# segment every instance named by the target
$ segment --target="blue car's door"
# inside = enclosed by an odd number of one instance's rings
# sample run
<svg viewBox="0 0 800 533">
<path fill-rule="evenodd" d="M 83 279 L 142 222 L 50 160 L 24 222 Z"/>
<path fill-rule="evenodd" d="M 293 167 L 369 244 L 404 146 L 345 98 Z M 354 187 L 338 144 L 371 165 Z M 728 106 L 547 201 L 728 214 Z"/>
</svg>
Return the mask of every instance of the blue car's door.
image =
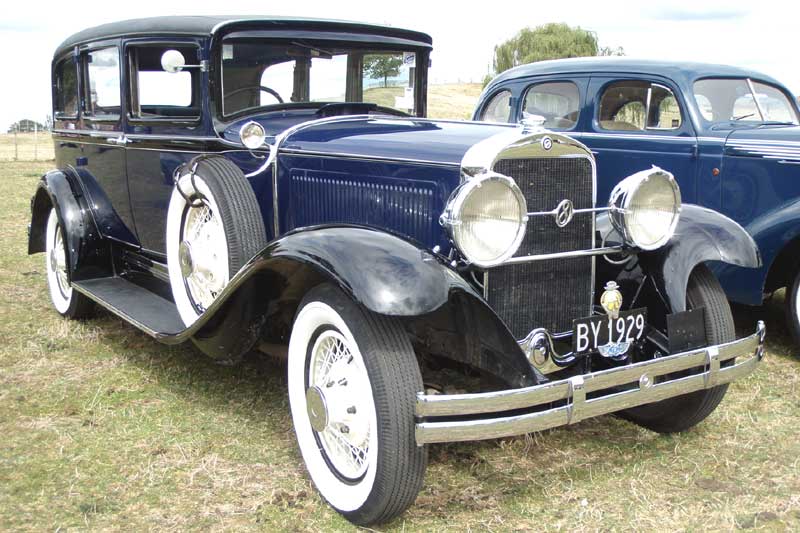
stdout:
<svg viewBox="0 0 800 533">
<path fill-rule="evenodd" d="M 643 77 L 637 78 L 625 76 L 591 77 L 587 93 L 587 108 L 592 112 L 584 114 L 579 137 L 596 154 L 598 174 L 598 204 L 605 203 L 615 185 L 623 178 L 633 173 L 656 165 L 674 174 L 679 183 L 684 203 L 697 203 L 697 139 L 683 100 L 676 88 L 667 80 Z"/>
</svg>

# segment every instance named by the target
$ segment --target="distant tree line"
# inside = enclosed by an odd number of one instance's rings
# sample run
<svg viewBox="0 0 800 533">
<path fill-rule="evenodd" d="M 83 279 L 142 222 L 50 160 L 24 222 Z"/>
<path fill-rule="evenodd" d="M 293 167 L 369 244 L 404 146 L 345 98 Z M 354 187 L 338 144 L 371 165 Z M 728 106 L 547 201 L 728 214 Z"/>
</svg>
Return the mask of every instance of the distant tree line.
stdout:
<svg viewBox="0 0 800 533">
<path fill-rule="evenodd" d="M 599 47 L 597 33 L 577 27 L 571 27 L 564 23 L 549 23 L 532 28 L 528 27 L 521 30 L 512 38 L 494 47 L 493 72 L 487 75 L 484 85 L 493 77 L 502 72 L 519 65 L 545 60 L 577 57 L 606 56 L 621 56 L 625 54 L 623 48 Z"/>
<path fill-rule="evenodd" d="M 43 131 L 51 129 L 52 124 L 49 115 L 44 124 L 30 119 L 22 119 L 12 124 L 7 131 L 9 133 L 31 133 L 35 131 Z"/>
</svg>

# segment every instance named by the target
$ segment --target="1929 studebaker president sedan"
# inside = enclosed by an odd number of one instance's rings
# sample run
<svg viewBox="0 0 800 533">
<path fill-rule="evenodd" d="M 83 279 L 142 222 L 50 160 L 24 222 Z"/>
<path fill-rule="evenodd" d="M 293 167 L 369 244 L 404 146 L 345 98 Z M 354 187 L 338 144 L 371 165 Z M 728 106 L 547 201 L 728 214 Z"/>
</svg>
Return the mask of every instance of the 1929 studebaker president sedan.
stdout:
<svg viewBox="0 0 800 533">
<path fill-rule="evenodd" d="M 47 278 L 54 307 L 67 318 L 83 318 L 97 303 L 164 343 L 192 342 L 206 355 L 228 363 L 263 345 L 288 345 L 288 391 L 298 444 L 312 480 L 324 498 L 353 523 L 367 524 L 391 519 L 412 504 L 423 482 L 428 444 L 525 434 L 612 412 L 658 432 L 679 432 L 700 422 L 718 406 L 729 382 L 754 370 L 763 355 L 764 325 L 737 341 L 730 311 L 720 286 L 703 263 L 712 259 L 751 268 L 760 265 L 758 248 L 739 225 L 713 211 L 682 203 L 672 174 L 646 165 L 619 184 L 608 199 L 595 202 L 595 158 L 581 143 L 533 124 L 514 126 L 424 119 L 431 38 L 422 33 L 354 23 L 285 19 L 165 18 L 112 23 L 76 34 L 58 48 L 53 61 L 56 169 L 44 175 L 32 201 L 29 253 L 46 253 Z M 424 384 L 422 367 L 450 364 L 474 372 L 475 391 L 455 394 Z M 378 57 L 396 63 L 396 71 L 378 84 L 369 75 Z"/>
<path fill-rule="evenodd" d="M 544 117 L 546 128 L 563 132 L 581 141 L 597 155 L 599 197 L 609 193 L 619 180 L 645 163 L 654 164 L 673 172 L 679 183 L 684 200 L 714 209 L 743 225 L 753 237 L 762 254 L 762 265 L 755 269 L 744 269 L 729 265 L 711 265 L 731 301 L 749 305 L 760 305 L 766 295 L 786 286 L 787 322 L 796 342 L 800 346 L 800 138 L 800 117 L 795 99 L 787 88 L 771 77 L 753 71 L 729 66 L 686 62 L 647 61 L 625 58 L 579 58 L 532 63 L 503 72 L 488 85 L 476 108 L 474 118 L 487 121 L 518 122 L 526 112 Z"/>
</svg>

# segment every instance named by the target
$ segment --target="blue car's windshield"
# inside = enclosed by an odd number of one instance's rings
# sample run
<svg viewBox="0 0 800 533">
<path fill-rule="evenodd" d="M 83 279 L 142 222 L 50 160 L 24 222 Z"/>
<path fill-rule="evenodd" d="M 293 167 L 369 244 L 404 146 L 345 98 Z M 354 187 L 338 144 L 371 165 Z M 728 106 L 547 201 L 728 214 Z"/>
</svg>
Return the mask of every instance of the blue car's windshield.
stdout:
<svg viewBox="0 0 800 533">
<path fill-rule="evenodd" d="M 716 78 L 707 78 L 694 82 L 694 97 L 703 120 L 710 124 L 729 123 L 734 122 L 748 124 L 778 123 L 798 125 L 798 118 L 795 107 L 783 91 L 774 86 L 750 79 Z"/>
<path fill-rule="evenodd" d="M 408 50 L 377 50 L 367 47 L 301 40 L 285 41 L 229 38 L 222 42 L 222 70 L 223 114 L 227 116 L 248 110 L 285 104 L 347 102 L 376 104 L 382 107 L 413 114 L 417 104 L 414 100 L 413 82 L 414 78 L 415 52 Z"/>
</svg>

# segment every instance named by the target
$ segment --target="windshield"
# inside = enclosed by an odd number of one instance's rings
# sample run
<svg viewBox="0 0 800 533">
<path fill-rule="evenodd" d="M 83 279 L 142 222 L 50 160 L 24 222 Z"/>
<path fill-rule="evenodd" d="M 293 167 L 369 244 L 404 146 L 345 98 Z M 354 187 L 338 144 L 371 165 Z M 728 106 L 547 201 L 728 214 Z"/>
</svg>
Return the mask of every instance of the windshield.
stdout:
<svg viewBox="0 0 800 533">
<path fill-rule="evenodd" d="M 415 75 L 416 54 L 409 50 L 378 50 L 355 46 L 343 46 L 337 43 L 306 41 L 281 42 L 252 39 L 226 39 L 222 46 L 222 66 L 223 114 L 227 116 L 244 111 L 269 106 L 305 103 L 328 103 L 339 102 L 372 103 L 382 107 L 413 114 L 416 108 L 413 86 Z"/>
<path fill-rule="evenodd" d="M 793 105 L 787 96 L 778 88 L 755 80 L 741 79 L 708 78 L 694 82 L 694 96 L 703 119 L 709 123 L 732 122 L 755 123 L 779 123 L 798 124 L 798 117 Z"/>
</svg>

